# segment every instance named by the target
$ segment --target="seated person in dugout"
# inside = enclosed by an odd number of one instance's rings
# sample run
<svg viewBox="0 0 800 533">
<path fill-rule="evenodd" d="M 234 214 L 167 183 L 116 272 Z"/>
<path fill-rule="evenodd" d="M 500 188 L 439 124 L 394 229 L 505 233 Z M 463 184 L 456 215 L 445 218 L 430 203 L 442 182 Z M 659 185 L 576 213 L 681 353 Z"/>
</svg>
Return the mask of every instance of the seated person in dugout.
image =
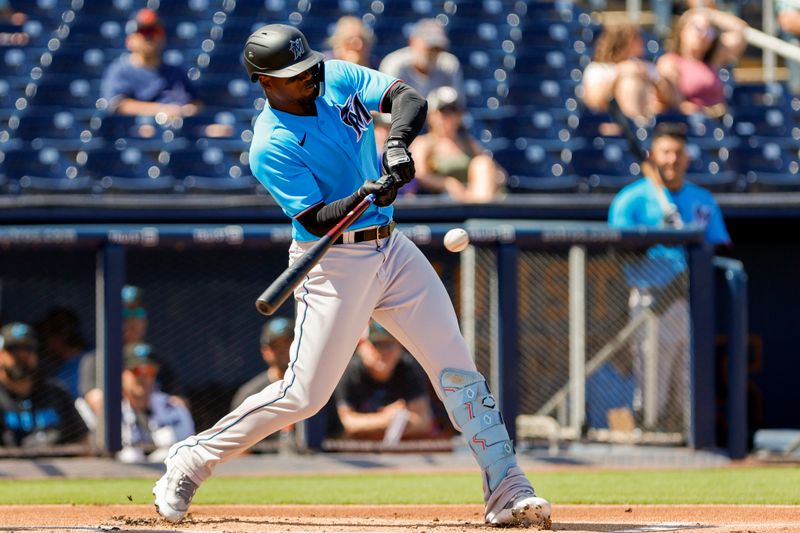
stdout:
<svg viewBox="0 0 800 533">
<path fill-rule="evenodd" d="M 153 462 L 162 462 L 170 445 L 194 433 L 195 427 L 192 417 L 185 403 L 181 398 L 169 395 L 159 390 L 156 384 L 159 367 L 158 359 L 149 344 L 138 342 L 126 344 L 123 351 L 122 396 L 122 422 L 121 433 L 123 449 L 117 454 L 117 459 L 127 463 L 148 461 Z M 84 410 L 84 416 L 89 415 L 88 424 L 95 427 L 96 421 L 91 415 L 91 411 Z"/>
<path fill-rule="evenodd" d="M 337 413 L 344 429 L 344 436 L 349 438 L 381 440 L 395 442 L 401 439 L 416 439 L 433 437 L 436 433 L 433 423 L 433 417 L 424 374 L 416 362 L 406 352 L 400 343 L 375 321 L 371 321 L 367 336 L 360 341 L 355 354 L 335 392 Z"/>
<path fill-rule="evenodd" d="M 77 411 L 69 394 L 57 381 L 41 377 L 38 372 L 38 343 L 30 326 L 19 322 L 8 324 L 0 329 L 0 446 L 9 447 L 35 448 L 66 444 L 86 444 L 88 430 Z"/>
</svg>

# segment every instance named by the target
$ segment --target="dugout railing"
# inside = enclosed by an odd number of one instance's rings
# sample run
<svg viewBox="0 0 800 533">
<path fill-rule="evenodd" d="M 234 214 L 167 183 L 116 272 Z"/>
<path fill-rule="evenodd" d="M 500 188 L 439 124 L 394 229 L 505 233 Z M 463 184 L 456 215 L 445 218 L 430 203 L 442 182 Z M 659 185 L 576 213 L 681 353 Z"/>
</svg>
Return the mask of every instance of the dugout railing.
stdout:
<svg viewBox="0 0 800 533">
<path fill-rule="evenodd" d="M 499 400 L 512 435 L 517 439 L 584 439 L 671 443 L 703 448 L 715 446 L 713 333 L 714 295 L 712 255 L 699 230 L 617 230 L 600 223 L 471 220 L 466 223 L 472 244 L 462 255 L 445 252 L 441 240 L 451 226 L 419 224 L 399 227 L 431 259 L 452 297 L 479 369 L 486 374 Z M 93 338 L 97 349 L 97 382 L 104 391 L 105 414 L 95 432 L 98 452 L 120 450 L 121 288 L 127 282 L 143 288 L 150 326 L 149 340 L 172 369 L 181 392 L 189 401 L 199 431 L 227 412 L 234 388 L 264 368 L 258 352 L 258 332 L 265 319 L 253 307 L 257 294 L 285 268 L 291 229 L 286 225 L 111 225 L 78 224 L 58 226 L 7 226 L 0 228 L 0 309 L 3 323 L 15 320 L 33 322 L 52 305 L 71 306 L 79 311 L 87 337 Z M 666 277 L 655 250 L 667 246 L 684 258 L 686 268 L 650 296 L 669 300 L 634 310 L 629 304 L 633 278 Z M 667 336 L 679 339 L 675 373 L 666 384 L 667 404 L 659 394 L 659 344 L 658 328 L 666 329 L 665 304 L 684 300 L 685 322 Z M 611 381 L 592 383 L 600 369 L 618 357 L 630 372 L 616 392 Z M 319 415 L 302 426 L 303 446 L 319 448 L 328 429 L 325 420 Z M 629 392 L 610 428 L 594 424 L 594 405 L 609 406 Z M 289 316 L 294 312 L 289 302 L 277 314 Z"/>
</svg>

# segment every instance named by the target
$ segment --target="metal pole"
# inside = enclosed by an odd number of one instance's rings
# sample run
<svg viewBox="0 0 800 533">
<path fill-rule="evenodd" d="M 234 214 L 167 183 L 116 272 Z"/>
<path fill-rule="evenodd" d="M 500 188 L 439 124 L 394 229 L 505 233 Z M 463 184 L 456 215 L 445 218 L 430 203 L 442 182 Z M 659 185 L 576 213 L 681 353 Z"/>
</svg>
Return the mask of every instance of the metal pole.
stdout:
<svg viewBox="0 0 800 533">
<path fill-rule="evenodd" d="M 643 405 L 643 417 L 645 429 L 655 429 L 658 417 L 658 400 L 659 394 L 658 371 L 658 353 L 659 319 L 649 308 L 642 311 L 648 316 L 645 320 L 645 330 L 643 372 L 644 376 Z"/>
<path fill-rule="evenodd" d="M 774 9 L 773 0 L 763 0 L 762 5 L 762 26 L 765 33 L 770 36 L 776 36 L 776 17 Z M 764 47 L 762 58 L 763 62 L 764 80 L 768 82 L 775 80 L 776 60 L 775 52 L 769 48 Z"/>
<path fill-rule="evenodd" d="M 586 367 L 586 250 L 585 246 L 571 246 L 569 253 L 569 313 L 570 391 L 570 426 L 576 433 L 580 436 L 585 419 Z"/>
<path fill-rule="evenodd" d="M 714 288 L 711 250 L 706 244 L 688 246 L 689 266 L 689 283 L 692 343 L 690 353 L 689 373 L 690 377 L 690 402 L 689 445 L 695 448 L 707 448 L 715 446 L 715 413 L 714 318 L 713 314 Z"/>
<path fill-rule="evenodd" d="M 747 352 L 748 318 L 747 275 L 741 262 L 727 258 L 714 258 L 715 267 L 723 269 L 728 293 L 728 328 L 728 448 L 731 458 L 740 459 L 746 457 L 748 444 L 747 409 Z"/>
<path fill-rule="evenodd" d="M 515 243 L 500 243 L 497 248 L 497 270 L 498 332 L 497 345 L 498 349 L 497 370 L 499 381 L 497 392 L 499 396 L 498 401 L 511 439 L 516 441 L 516 421 L 519 410 L 519 377 L 517 271 L 518 249 Z"/>
<path fill-rule="evenodd" d="M 122 305 L 121 294 L 125 276 L 125 248 L 115 244 L 107 244 L 98 251 L 96 266 L 96 343 L 97 379 L 98 385 L 103 392 L 103 410 L 99 418 L 96 433 L 98 448 L 110 454 L 121 450 L 121 412 L 122 338 Z"/>
<path fill-rule="evenodd" d="M 473 360 L 474 361 L 476 356 L 475 351 L 475 334 L 476 322 L 475 317 L 476 263 L 476 251 L 475 247 L 470 245 L 460 254 L 461 304 L 461 326 L 462 332 Z"/>
</svg>

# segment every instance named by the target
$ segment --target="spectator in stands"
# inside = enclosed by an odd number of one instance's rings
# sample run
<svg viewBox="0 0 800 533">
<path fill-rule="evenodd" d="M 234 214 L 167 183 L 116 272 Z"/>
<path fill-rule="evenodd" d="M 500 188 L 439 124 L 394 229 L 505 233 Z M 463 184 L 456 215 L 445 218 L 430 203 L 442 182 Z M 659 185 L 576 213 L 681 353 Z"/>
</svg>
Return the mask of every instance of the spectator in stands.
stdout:
<svg viewBox="0 0 800 533">
<path fill-rule="evenodd" d="M 26 448 L 86 442 L 87 428 L 77 411 L 68 393 L 58 382 L 41 376 L 38 372 L 38 343 L 30 326 L 22 323 L 12 323 L 0 328 L 0 445 L 7 447 L 22 447 Z"/>
<path fill-rule="evenodd" d="M 491 156 L 463 126 L 463 108 L 455 87 L 443 86 L 428 94 L 429 111 L 428 116 L 428 133 L 417 138 L 411 146 L 411 151 L 416 167 L 416 176 L 420 190 L 435 193 L 444 193 L 454 200 L 460 202 L 489 202 L 498 198 L 503 189 L 505 174 Z"/>
<path fill-rule="evenodd" d="M 594 59 L 585 69 L 582 80 L 582 100 L 589 109 L 596 112 L 607 112 L 609 101 L 615 97 L 624 114 L 641 124 L 647 123 L 653 116 L 669 107 L 676 99 L 677 93 L 671 89 L 670 85 L 659 78 L 655 64 L 642 58 L 644 51 L 644 41 L 639 27 L 633 24 L 606 25 L 595 45 Z"/>
<path fill-rule="evenodd" d="M 371 28 L 365 25 L 360 18 L 353 16 L 344 16 L 338 19 L 333 32 L 326 42 L 330 48 L 325 54 L 327 58 L 347 61 L 371 68 L 375 68 L 377 62 L 372 53 L 375 38 Z"/>
<path fill-rule="evenodd" d="M 387 55 L 380 64 L 379 70 L 394 77 L 399 78 L 425 96 L 438 87 L 449 86 L 456 88 L 459 94 L 463 94 L 463 75 L 458 57 L 446 51 L 449 47 L 449 41 L 444 28 L 436 19 L 422 19 L 414 25 L 409 38 L 409 45 Z"/>
<path fill-rule="evenodd" d="M 159 370 L 159 363 L 150 344 L 136 342 L 125 345 L 123 356 L 124 368 L 122 374 L 122 422 L 121 433 L 123 449 L 117 454 L 117 459 L 127 463 L 144 461 L 159 462 L 163 461 L 170 446 L 176 442 L 184 439 L 193 434 L 195 430 L 193 419 L 184 401 L 176 396 L 171 396 L 159 390 L 156 383 Z M 90 415 L 88 422 L 92 428 L 96 425 L 95 419 Z"/>
<path fill-rule="evenodd" d="M 657 63 L 659 74 L 670 83 L 677 93 L 678 97 L 675 107 L 685 114 L 702 112 L 710 116 L 720 116 L 725 113 L 726 106 L 723 83 L 718 70 L 724 66 L 736 63 L 746 47 L 743 31 L 748 25 L 736 16 L 715 9 L 695 8 L 687 11 L 680 17 L 673 30 L 673 36 L 668 48 L 670 52 L 660 57 Z"/>
<path fill-rule="evenodd" d="M 0 47 L 5 46 L 10 46 L 19 47 L 26 46 L 30 40 L 30 35 L 25 31 L 23 26 L 27 19 L 25 13 L 15 10 L 11 5 L 9 0 L 0 0 Z"/>
<path fill-rule="evenodd" d="M 135 19 L 135 30 L 126 37 L 126 46 L 130 53 L 119 57 L 108 66 L 101 82 L 101 95 L 108 103 L 108 109 L 123 115 L 164 116 L 169 119 L 196 114 L 202 105 L 193 86 L 184 70 L 162 62 L 162 54 L 166 41 L 166 32 L 155 11 L 145 8 L 138 12 Z"/>
<path fill-rule="evenodd" d="M 649 163 L 660 171 L 660 178 L 648 171 L 648 175 L 623 188 L 614 198 L 609 209 L 609 225 L 620 228 L 663 227 L 667 225 L 694 224 L 704 228 L 706 242 L 712 245 L 729 245 L 730 239 L 719 207 L 710 192 L 684 180 L 689 161 L 686 146 L 685 128 L 681 125 L 660 123 L 653 133 Z M 659 322 L 658 341 L 657 374 L 659 381 L 655 419 L 662 420 L 670 411 L 668 404 L 671 390 L 674 396 L 684 397 L 688 390 L 688 376 L 685 356 L 688 352 L 689 313 L 685 285 L 686 259 L 682 248 L 655 246 L 649 249 L 642 264 L 631 264 L 626 270 L 626 278 L 631 287 L 629 302 L 632 320 L 647 309 L 655 313 Z M 643 335 L 637 344 L 637 382 L 641 391 L 643 370 L 647 354 L 645 340 Z M 664 201 L 668 202 L 678 215 L 668 220 Z M 666 196 L 666 200 L 660 197 L 659 188 Z"/>
<path fill-rule="evenodd" d="M 789 42 L 795 45 L 800 45 L 800 0 L 779 0 L 775 3 L 775 7 L 777 14 L 777 21 L 782 33 L 782 37 Z M 800 93 L 800 63 L 790 60 L 786 61 L 790 74 L 789 81 L 789 85 L 793 93 Z"/>
<path fill-rule="evenodd" d="M 121 294 L 123 307 L 122 326 L 122 345 L 145 342 L 148 329 L 148 316 L 142 300 L 143 292 L 141 288 L 133 285 L 124 285 Z M 79 392 L 95 414 L 100 414 L 102 407 L 103 395 L 101 389 L 97 387 L 96 366 L 96 355 L 92 353 L 81 360 L 79 375 Z M 177 377 L 166 361 L 159 361 L 158 385 L 160 389 L 171 394 L 181 394 Z"/>
<path fill-rule="evenodd" d="M 361 340 L 353 357 L 335 393 L 337 411 L 346 437 L 360 439 L 381 439 L 395 441 L 401 438 L 409 439 L 432 437 L 434 433 L 431 405 L 427 393 L 425 377 L 420 367 L 403 348 L 401 344 L 376 322 L 371 321 L 366 338 Z"/>
<path fill-rule="evenodd" d="M 44 376 L 58 379 L 74 399 L 80 396 L 79 380 L 80 368 L 85 358 L 94 356 L 94 351 L 89 349 L 81 331 L 80 320 L 74 309 L 58 306 L 51 309 L 36 325 L 37 334 L 41 342 L 41 357 L 40 370 Z"/>
</svg>

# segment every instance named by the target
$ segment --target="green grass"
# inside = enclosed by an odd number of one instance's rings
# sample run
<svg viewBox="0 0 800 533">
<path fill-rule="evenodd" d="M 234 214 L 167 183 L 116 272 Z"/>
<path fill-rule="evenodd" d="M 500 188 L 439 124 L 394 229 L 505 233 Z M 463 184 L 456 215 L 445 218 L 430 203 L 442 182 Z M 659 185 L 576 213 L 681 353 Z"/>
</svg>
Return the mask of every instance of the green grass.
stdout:
<svg viewBox="0 0 800 533">
<path fill-rule="evenodd" d="M 800 467 L 760 468 L 652 471 L 565 471 L 530 474 L 538 493 L 558 504 L 800 504 Z M 433 475 L 389 473 L 365 473 L 360 475 L 281 477 L 215 477 L 205 483 L 195 498 L 195 504 L 425 504 L 482 503 L 480 477 L 476 474 L 453 474 Z M 0 480 L 0 504 L 142 504 L 151 502 L 150 490 L 155 479 Z"/>
</svg>

